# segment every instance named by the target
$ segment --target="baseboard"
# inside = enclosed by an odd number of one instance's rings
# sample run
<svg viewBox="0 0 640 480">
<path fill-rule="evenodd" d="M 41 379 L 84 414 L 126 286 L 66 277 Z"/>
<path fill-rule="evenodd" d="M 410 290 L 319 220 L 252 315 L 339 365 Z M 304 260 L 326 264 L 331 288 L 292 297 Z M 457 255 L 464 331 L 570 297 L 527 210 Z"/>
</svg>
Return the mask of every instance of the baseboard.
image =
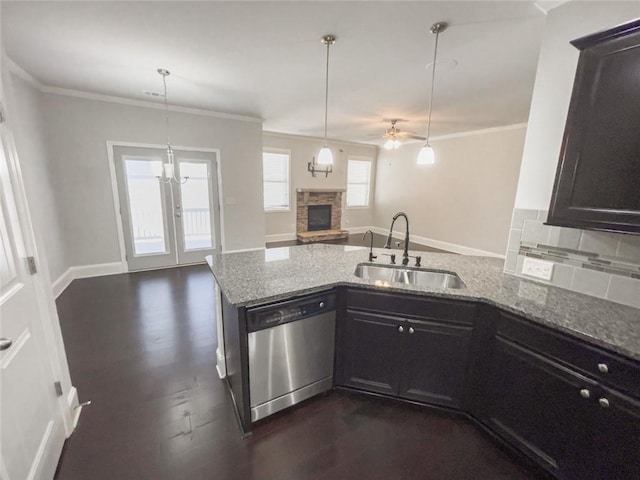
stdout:
<svg viewBox="0 0 640 480">
<path fill-rule="evenodd" d="M 70 267 L 56 280 L 52 284 L 52 289 L 54 298 L 57 298 L 69 285 L 73 280 L 81 278 L 86 278 L 123 273 L 127 270 L 121 262 L 113 262 L 111 263 L 96 264 L 90 265 L 74 266 Z"/>
<path fill-rule="evenodd" d="M 77 426 L 82 409 L 79 405 L 78 393 L 76 387 L 71 387 L 71 388 L 67 397 L 67 402 L 71 420 L 71 432 L 68 432 L 67 438 L 71 433 Z"/>
<path fill-rule="evenodd" d="M 368 230 L 372 230 L 373 232 L 374 227 L 368 226 L 356 226 L 354 227 L 350 227 L 344 228 L 351 234 L 362 234 L 366 232 Z"/>
<path fill-rule="evenodd" d="M 54 298 L 57 298 L 69 285 L 74 279 L 73 272 L 70 266 L 61 276 L 52 283 L 52 290 Z"/>
<path fill-rule="evenodd" d="M 267 243 L 278 242 L 291 241 L 296 240 L 296 233 L 286 233 L 282 234 L 276 234 L 266 235 L 265 238 L 265 242 Z"/>
<path fill-rule="evenodd" d="M 454 253 L 471 256 L 485 256 L 505 259 L 504 255 L 499 254 L 462 245 L 451 243 L 411 234 L 410 237 L 410 241 L 422 245 Z M 388 235 L 388 230 L 380 227 L 371 227 L 373 232 L 383 235 Z M 400 240 L 404 238 L 404 232 L 394 231 L 393 237 Z"/>
</svg>

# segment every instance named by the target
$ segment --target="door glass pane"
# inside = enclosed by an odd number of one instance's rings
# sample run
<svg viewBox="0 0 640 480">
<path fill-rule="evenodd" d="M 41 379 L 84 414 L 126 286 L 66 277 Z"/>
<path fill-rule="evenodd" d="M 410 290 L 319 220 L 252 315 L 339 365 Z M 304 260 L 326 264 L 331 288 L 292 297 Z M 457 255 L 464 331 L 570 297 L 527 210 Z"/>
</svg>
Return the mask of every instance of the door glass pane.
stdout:
<svg viewBox="0 0 640 480">
<path fill-rule="evenodd" d="M 197 163 L 179 162 L 180 176 L 190 178 L 185 183 L 181 185 L 183 229 L 185 250 L 209 249 L 213 247 L 213 240 L 211 220 L 209 179 L 207 163 Z"/>
<path fill-rule="evenodd" d="M 161 186 L 154 172 L 159 171 L 162 167 L 161 161 L 125 159 L 125 169 L 132 229 L 134 249 L 136 255 L 166 253 L 164 218 L 162 204 Z"/>
</svg>

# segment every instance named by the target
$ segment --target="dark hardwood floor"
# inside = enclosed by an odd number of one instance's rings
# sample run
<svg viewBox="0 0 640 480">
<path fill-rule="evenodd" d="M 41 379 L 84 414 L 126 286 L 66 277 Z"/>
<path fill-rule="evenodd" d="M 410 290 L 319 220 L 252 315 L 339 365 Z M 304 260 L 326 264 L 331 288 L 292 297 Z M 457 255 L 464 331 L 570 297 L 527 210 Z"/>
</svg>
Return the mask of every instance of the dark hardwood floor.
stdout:
<svg viewBox="0 0 640 480">
<path fill-rule="evenodd" d="M 347 239 L 334 240 L 330 240 L 320 243 L 325 243 L 345 245 L 353 245 L 369 247 L 371 241 L 369 235 L 364 241 L 361 234 L 350 234 Z M 409 250 L 442 253 L 452 253 L 446 251 L 426 246 L 412 242 L 409 242 Z M 296 240 L 290 240 L 292 241 L 272 242 L 266 243 L 266 248 L 273 248 L 289 246 L 294 246 L 298 244 Z M 382 248 L 386 241 L 386 236 L 374 233 L 374 247 Z M 396 246 L 396 243 L 394 239 L 393 249 L 400 249 L 403 247 Z"/>
<path fill-rule="evenodd" d="M 76 431 L 66 442 L 56 478 L 60 480 L 145 479 L 171 480 L 230 479 L 418 479 L 531 480 L 539 478 L 507 454 L 467 420 L 446 413 L 359 394 L 334 391 L 264 420 L 256 426 L 252 438 L 241 439 L 229 396 L 215 369 L 216 339 L 212 277 L 205 265 L 76 280 L 58 298 L 57 304 L 73 382 L 78 389 L 81 401 L 92 400 L 91 406 L 84 408 Z"/>
</svg>

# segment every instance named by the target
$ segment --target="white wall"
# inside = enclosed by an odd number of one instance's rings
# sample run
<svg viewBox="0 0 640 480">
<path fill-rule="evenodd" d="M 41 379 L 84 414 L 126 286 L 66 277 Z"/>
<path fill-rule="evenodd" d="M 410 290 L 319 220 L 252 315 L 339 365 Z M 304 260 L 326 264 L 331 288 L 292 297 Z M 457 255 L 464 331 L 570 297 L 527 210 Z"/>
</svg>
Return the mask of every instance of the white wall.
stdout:
<svg viewBox="0 0 640 480">
<path fill-rule="evenodd" d="M 396 212 L 405 211 L 410 218 L 411 234 L 435 241 L 426 243 L 446 249 L 448 244 L 455 251 L 464 252 L 470 249 L 503 255 L 506 249 L 525 132 L 523 124 L 478 133 L 430 141 L 436 153 L 436 163 L 431 166 L 420 166 L 416 164 L 417 153 L 421 147 L 420 143 L 405 145 L 395 151 L 381 150 L 378 160 L 374 225 L 387 228 Z"/>
<path fill-rule="evenodd" d="M 573 1 L 564 4 L 550 11 L 547 18 L 537 71 L 526 137 L 515 205 L 517 208 L 547 210 L 549 206 L 572 89 L 579 55 L 579 51 L 568 42 L 572 40 L 640 17 L 640 2 L 593 2 Z"/>
<path fill-rule="evenodd" d="M 116 141 L 153 144 L 166 143 L 164 112 L 158 109 L 48 93 L 42 96 L 43 121 L 45 125 L 46 143 L 54 169 L 52 181 L 63 213 L 61 221 L 68 246 L 68 262 L 70 266 L 107 263 L 121 261 L 115 211 L 108 165 L 106 141 Z M 226 250 L 260 247 L 264 245 L 264 216 L 262 206 L 262 172 L 261 167 L 262 123 L 177 112 L 170 112 L 172 143 L 177 146 L 216 148 L 221 150 L 223 189 L 225 197 L 224 214 L 225 233 L 224 242 Z"/>
<path fill-rule="evenodd" d="M 61 217 L 61 208 L 56 197 L 52 180 L 55 175 L 55 167 L 52 163 L 44 141 L 44 127 L 42 122 L 41 93 L 24 80 L 9 72 L 9 68 L 4 68 L 3 72 L 6 78 L 3 83 L 6 90 L 8 113 L 22 170 L 30 211 L 39 249 L 47 260 L 49 273 L 52 279 L 58 278 L 68 267 L 67 251 Z"/>
<path fill-rule="evenodd" d="M 329 145 L 334 155 L 334 161 L 333 172 L 326 177 L 322 174 L 317 174 L 315 179 L 307 169 L 307 165 L 320 149 L 323 143 L 323 139 L 267 132 L 263 132 L 263 148 L 272 148 L 285 149 L 291 151 L 291 209 L 287 212 L 269 212 L 265 214 L 265 219 L 267 239 L 277 239 L 276 235 L 295 235 L 296 212 L 295 207 L 295 188 L 333 188 L 342 189 L 347 187 L 347 162 L 350 155 L 372 159 L 372 178 L 369 208 L 346 208 L 346 193 L 343 197 L 343 206 L 342 227 L 346 229 L 355 227 L 372 226 L 373 210 L 376 159 L 379 149 L 375 146 L 335 141 L 330 141 Z"/>
</svg>

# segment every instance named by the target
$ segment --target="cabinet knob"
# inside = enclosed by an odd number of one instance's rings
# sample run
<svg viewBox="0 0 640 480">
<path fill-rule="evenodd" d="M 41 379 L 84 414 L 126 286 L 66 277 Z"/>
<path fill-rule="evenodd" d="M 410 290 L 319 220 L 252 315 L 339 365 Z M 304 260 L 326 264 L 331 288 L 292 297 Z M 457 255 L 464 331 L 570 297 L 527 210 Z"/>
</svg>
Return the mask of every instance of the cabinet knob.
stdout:
<svg viewBox="0 0 640 480">
<path fill-rule="evenodd" d="M 581 389 L 580 392 L 581 397 L 586 399 L 590 398 L 590 392 L 589 390 L 585 388 L 586 389 Z"/>
<path fill-rule="evenodd" d="M 603 408 L 609 408 L 610 404 L 607 398 L 600 398 L 598 401 L 599 405 Z"/>
<path fill-rule="evenodd" d="M 321 301 L 319 304 L 319 308 L 324 308 L 325 304 L 325 303 Z"/>
<path fill-rule="evenodd" d="M 414 334 L 415 332 L 414 328 L 413 327 L 409 327 L 409 334 Z"/>
<path fill-rule="evenodd" d="M 599 363 L 598 366 L 598 370 L 602 373 L 608 373 L 608 368 L 607 364 L 603 363 Z"/>
<path fill-rule="evenodd" d="M 404 328 L 403 326 L 399 326 L 398 328 L 398 332 L 402 333 L 404 332 Z"/>
</svg>

